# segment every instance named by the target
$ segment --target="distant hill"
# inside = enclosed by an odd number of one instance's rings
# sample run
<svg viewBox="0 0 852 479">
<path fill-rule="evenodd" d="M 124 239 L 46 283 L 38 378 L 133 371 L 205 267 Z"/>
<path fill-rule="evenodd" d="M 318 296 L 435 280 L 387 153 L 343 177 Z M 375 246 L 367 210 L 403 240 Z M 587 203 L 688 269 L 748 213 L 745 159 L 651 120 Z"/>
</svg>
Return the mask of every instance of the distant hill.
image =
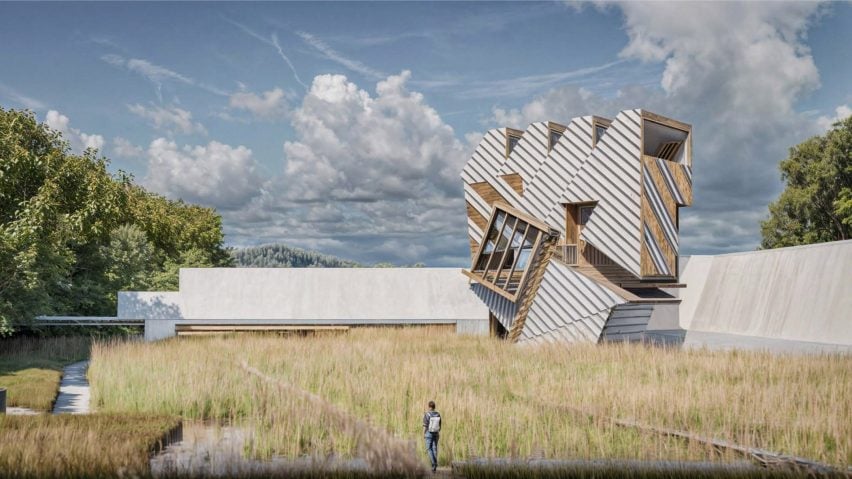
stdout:
<svg viewBox="0 0 852 479">
<path fill-rule="evenodd" d="M 288 246 L 283 244 L 271 244 L 230 250 L 236 267 L 247 267 L 270 268 L 280 267 L 285 268 L 305 268 L 309 267 L 332 268 L 362 267 L 359 263 L 316 252 Z"/>
</svg>

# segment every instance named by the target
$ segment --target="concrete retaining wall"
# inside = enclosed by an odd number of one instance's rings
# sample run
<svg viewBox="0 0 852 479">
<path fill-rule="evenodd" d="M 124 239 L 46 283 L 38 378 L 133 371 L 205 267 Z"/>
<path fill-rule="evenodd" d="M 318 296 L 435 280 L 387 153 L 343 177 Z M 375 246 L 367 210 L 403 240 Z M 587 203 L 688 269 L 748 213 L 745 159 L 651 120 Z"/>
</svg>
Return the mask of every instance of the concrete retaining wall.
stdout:
<svg viewBox="0 0 852 479">
<path fill-rule="evenodd" d="M 686 346 L 733 347 L 778 350 L 852 350 L 852 240 L 813 245 L 715 256 L 692 256 L 687 262 L 680 280 L 689 286 L 681 292 L 680 326 L 688 331 L 685 342 Z"/>
</svg>

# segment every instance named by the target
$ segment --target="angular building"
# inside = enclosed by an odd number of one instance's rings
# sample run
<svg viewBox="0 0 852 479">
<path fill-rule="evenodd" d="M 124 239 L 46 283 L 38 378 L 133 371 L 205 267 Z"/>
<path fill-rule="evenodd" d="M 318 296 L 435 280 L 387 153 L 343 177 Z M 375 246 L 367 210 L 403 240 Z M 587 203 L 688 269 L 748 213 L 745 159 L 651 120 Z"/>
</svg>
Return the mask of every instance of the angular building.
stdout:
<svg viewBox="0 0 852 479">
<path fill-rule="evenodd" d="M 507 128 L 489 130 L 462 171 L 472 260 L 470 269 L 462 272 L 472 280 L 474 293 L 490 308 L 492 330 L 516 342 L 631 340 L 644 339 L 647 323 L 655 316 L 677 316 L 678 299 L 671 289 L 685 286 L 678 282 L 679 208 L 692 205 L 692 154 L 690 125 L 643 110 L 625 110 L 612 119 L 590 116 L 575 118 L 568 123 L 541 122 L 532 124 L 524 131 Z"/>
</svg>

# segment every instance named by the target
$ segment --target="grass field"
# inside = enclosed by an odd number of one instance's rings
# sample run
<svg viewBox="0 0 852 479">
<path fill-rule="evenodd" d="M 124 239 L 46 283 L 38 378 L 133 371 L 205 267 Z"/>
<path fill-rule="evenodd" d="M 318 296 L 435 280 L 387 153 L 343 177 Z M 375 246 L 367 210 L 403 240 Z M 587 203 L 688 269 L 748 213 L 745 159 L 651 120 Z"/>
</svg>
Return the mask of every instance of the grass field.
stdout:
<svg viewBox="0 0 852 479">
<path fill-rule="evenodd" d="M 259 457 L 339 454 L 360 457 L 377 446 L 376 435 L 404 442 L 409 449 L 419 448 L 422 435 L 420 421 L 426 400 L 434 399 L 446 422 L 441 441 L 441 464 L 478 457 L 519 458 L 682 460 L 730 460 L 734 457 L 718 455 L 700 444 L 614 426 L 606 417 L 632 419 L 651 426 L 668 427 L 846 467 L 852 463 L 852 356 L 777 356 L 761 353 L 685 351 L 622 344 L 537 347 L 519 347 L 488 338 L 463 337 L 419 329 L 364 330 L 338 336 L 314 337 L 239 336 L 173 340 L 156 343 L 100 343 L 93 346 L 89 376 L 92 382 L 94 407 L 101 411 L 180 415 L 188 418 L 234 420 L 250 426 L 256 433 L 248 452 Z M 248 372 L 240 363 L 256 368 L 263 377 Z"/>
<path fill-rule="evenodd" d="M 0 340 L 0 388 L 7 388 L 7 406 L 27 407 L 39 411 L 47 411 L 51 409 L 59 388 L 63 367 L 68 364 L 85 359 L 89 356 L 91 342 L 90 338 L 81 336 L 70 336 L 68 337 L 38 338 L 21 338 Z"/>
<path fill-rule="evenodd" d="M 180 418 L 145 415 L 122 415 L 81 416 L 65 415 L 13 416 L 0 416 L 0 477 L 17 478 L 132 477 L 147 476 L 149 455 L 158 448 L 161 439 L 180 424 Z"/>
</svg>

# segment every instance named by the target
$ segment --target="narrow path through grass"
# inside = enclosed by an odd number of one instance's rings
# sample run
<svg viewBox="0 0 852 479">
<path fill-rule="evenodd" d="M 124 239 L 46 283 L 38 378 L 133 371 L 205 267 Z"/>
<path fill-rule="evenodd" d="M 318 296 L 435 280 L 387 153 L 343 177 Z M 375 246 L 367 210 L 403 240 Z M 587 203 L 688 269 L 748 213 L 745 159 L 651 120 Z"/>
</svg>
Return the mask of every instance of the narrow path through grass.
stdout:
<svg viewBox="0 0 852 479">
<path fill-rule="evenodd" d="M 58 392 L 63 369 L 65 365 L 88 358 L 92 339 L 82 336 L 38 338 L 17 338 L 9 340 L 0 340 L 0 387 L 7 388 L 7 407 L 23 407 L 46 412 L 51 411 Z"/>
</svg>

